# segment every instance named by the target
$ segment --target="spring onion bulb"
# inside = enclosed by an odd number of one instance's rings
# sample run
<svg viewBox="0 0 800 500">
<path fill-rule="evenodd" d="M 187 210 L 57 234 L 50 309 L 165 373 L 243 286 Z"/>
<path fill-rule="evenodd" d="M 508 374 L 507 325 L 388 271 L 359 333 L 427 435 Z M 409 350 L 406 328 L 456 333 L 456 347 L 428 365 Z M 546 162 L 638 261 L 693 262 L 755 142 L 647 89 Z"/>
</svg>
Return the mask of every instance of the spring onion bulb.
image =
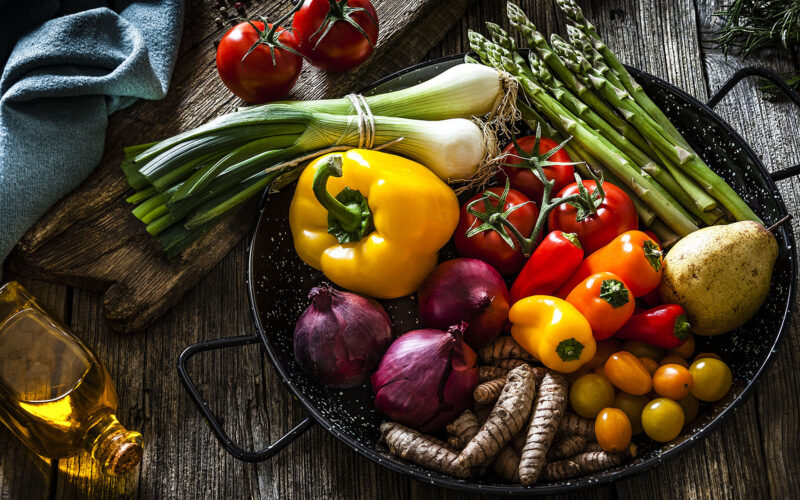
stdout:
<svg viewBox="0 0 800 500">
<path fill-rule="evenodd" d="M 122 167 L 130 186 L 137 192 L 127 199 L 135 206 L 133 214 L 147 225 L 147 231 L 156 236 L 169 254 L 176 254 L 222 219 L 226 213 L 271 185 L 284 185 L 295 176 L 305 160 L 330 150 L 357 147 L 364 142 L 364 120 L 370 114 L 358 110 L 350 98 L 311 101 L 281 102 L 241 108 L 198 127 L 159 142 L 127 148 Z M 459 64 L 429 80 L 401 90 L 364 97 L 374 125 L 373 146 L 417 160 L 446 181 L 461 181 L 484 174 L 481 169 L 497 151 L 496 129 L 515 115 L 516 82 L 500 72 L 481 64 Z"/>
</svg>

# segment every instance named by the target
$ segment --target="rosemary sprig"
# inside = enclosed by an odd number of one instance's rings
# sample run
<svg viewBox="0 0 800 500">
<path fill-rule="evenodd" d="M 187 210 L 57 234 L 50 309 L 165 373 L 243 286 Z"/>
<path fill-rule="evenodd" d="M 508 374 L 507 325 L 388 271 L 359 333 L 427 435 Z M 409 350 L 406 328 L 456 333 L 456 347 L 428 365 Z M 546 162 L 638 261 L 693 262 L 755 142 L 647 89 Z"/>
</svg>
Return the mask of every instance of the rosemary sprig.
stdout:
<svg viewBox="0 0 800 500">
<path fill-rule="evenodd" d="M 725 19 L 725 25 L 717 32 L 714 40 L 722 49 L 724 54 L 737 53 L 745 59 L 773 53 L 787 54 L 797 62 L 797 52 L 800 48 L 800 0 L 735 0 L 726 10 L 714 12 L 714 15 Z M 800 90 L 800 71 L 793 71 L 784 75 L 788 84 L 796 90 Z M 772 97 L 777 97 L 775 86 L 767 84 L 761 88 Z"/>
</svg>

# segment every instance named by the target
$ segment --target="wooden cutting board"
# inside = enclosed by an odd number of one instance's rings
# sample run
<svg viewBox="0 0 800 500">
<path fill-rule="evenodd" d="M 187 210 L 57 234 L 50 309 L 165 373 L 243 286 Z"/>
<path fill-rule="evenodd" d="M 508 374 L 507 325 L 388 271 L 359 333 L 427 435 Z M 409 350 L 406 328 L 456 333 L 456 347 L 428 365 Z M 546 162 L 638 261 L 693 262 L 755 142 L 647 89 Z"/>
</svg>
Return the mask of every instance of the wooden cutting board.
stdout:
<svg viewBox="0 0 800 500">
<path fill-rule="evenodd" d="M 187 0 L 183 37 L 168 96 L 160 101 L 142 101 L 109 117 L 104 158 L 95 171 L 72 193 L 58 202 L 29 230 L 6 261 L 6 277 L 27 276 L 104 292 L 104 314 L 114 329 L 128 333 L 146 327 L 173 305 L 228 253 L 250 228 L 255 214 L 255 200 L 239 210 L 178 257 L 167 259 L 139 221 L 130 213 L 131 207 L 124 200 L 130 191 L 119 168 L 123 147 L 162 139 L 202 124 L 241 103 L 224 86 L 216 75 L 214 45 L 226 31 L 213 21 L 220 13 L 209 0 Z M 371 58 L 361 67 L 345 73 L 323 73 L 307 64 L 289 99 L 312 99 L 343 96 L 393 72 L 420 61 L 462 15 L 471 0 L 373 0 L 380 22 L 379 40 Z M 248 17 L 264 15 L 273 20 L 290 8 L 289 0 L 245 3 Z"/>
</svg>

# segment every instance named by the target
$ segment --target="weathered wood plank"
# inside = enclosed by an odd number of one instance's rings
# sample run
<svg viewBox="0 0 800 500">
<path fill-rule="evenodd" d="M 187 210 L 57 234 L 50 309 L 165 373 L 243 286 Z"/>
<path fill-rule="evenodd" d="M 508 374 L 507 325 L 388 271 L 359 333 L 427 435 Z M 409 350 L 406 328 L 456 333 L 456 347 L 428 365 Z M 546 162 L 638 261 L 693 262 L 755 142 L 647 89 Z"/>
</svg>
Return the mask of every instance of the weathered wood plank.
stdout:
<svg viewBox="0 0 800 500">
<path fill-rule="evenodd" d="M 800 478 L 797 474 L 797 464 L 800 458 L 800 374 L 796 369 L 800 356 L 800 329 L 798 325 L 798 314 L 795 310 L 791 325 L 777 355 L 776 362 L 765 376 L 757 391 L 754 404 L 763 439 L 758 445 L 760 450 L 746 450 L 762 457 L 762 461 L 749 463 L 751 468 L 764 473 L 769 485 L 769 494 L 774 498 L 787 498 L 795 495 L 800 487 Z M 767 102 L 757 88 L 760 82 L 750 79 L 739 84 L 717 107 L 717 112 L 729 121 L 761 157 L 768 170 L 775 171 L 800 163 L 800 139 L 796 132 L 800 111 L 787 101 Z M 698 19 L 702 32 L 704 59 L 709 88 L 715 92 L 737 69 L 755 64 L 780 72 L 795 69 L 790 58 L 782 57 L 743 61 L 739 57 L 731 56 L 726 59 L 711 41 L 714 32 L 720 28 L 723 20 L 712 15 L 727 3 L 719 0 L 697 0 Z M 778 186 L 790 213 L 797 214 L 800 207 L 800 182 L 795 178 L 779 182 Z M 792 224 L 796 239 L 800 229 L 800 222 L 795 220 Z"/>
<path fill-rule="evenodd" d="M 0 425 L 0 485 L 0 499 L 4 499 L 44 498 L 48 496 L 56 465 L 48 460 L 43 459 L 29 450 L 4 427 Z M 68 310 L 69 294 L 67 287 L 19 277 L 5 276 L 5 279 L 16 279 L 37 298 L 41 305 L 47 309 L 56 319 L 69 322 Z"/>
</svg>

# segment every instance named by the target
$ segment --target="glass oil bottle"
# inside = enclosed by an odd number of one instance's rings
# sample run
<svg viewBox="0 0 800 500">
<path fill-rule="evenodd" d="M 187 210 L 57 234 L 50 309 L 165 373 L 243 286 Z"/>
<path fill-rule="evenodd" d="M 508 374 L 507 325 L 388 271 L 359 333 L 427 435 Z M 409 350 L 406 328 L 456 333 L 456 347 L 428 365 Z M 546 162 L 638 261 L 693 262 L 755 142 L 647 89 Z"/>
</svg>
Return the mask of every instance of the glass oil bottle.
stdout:
<svg viewBox="0 0 800 500">
<path fill-rule="evenodd" d="M 133 469 L 142 460 L 142 434 L 124 429 L 115 415 L 118 404 L 117 394 L 108 373 L 89 349 L 64 326 L 49 316 L 23 287 L 14 281 L 0 287 L 0 420 L 32 451 L 46 458 L 56 459 L 75 455 L 87 449 L 107 475 L 122 475 Z"/>
</svg>

